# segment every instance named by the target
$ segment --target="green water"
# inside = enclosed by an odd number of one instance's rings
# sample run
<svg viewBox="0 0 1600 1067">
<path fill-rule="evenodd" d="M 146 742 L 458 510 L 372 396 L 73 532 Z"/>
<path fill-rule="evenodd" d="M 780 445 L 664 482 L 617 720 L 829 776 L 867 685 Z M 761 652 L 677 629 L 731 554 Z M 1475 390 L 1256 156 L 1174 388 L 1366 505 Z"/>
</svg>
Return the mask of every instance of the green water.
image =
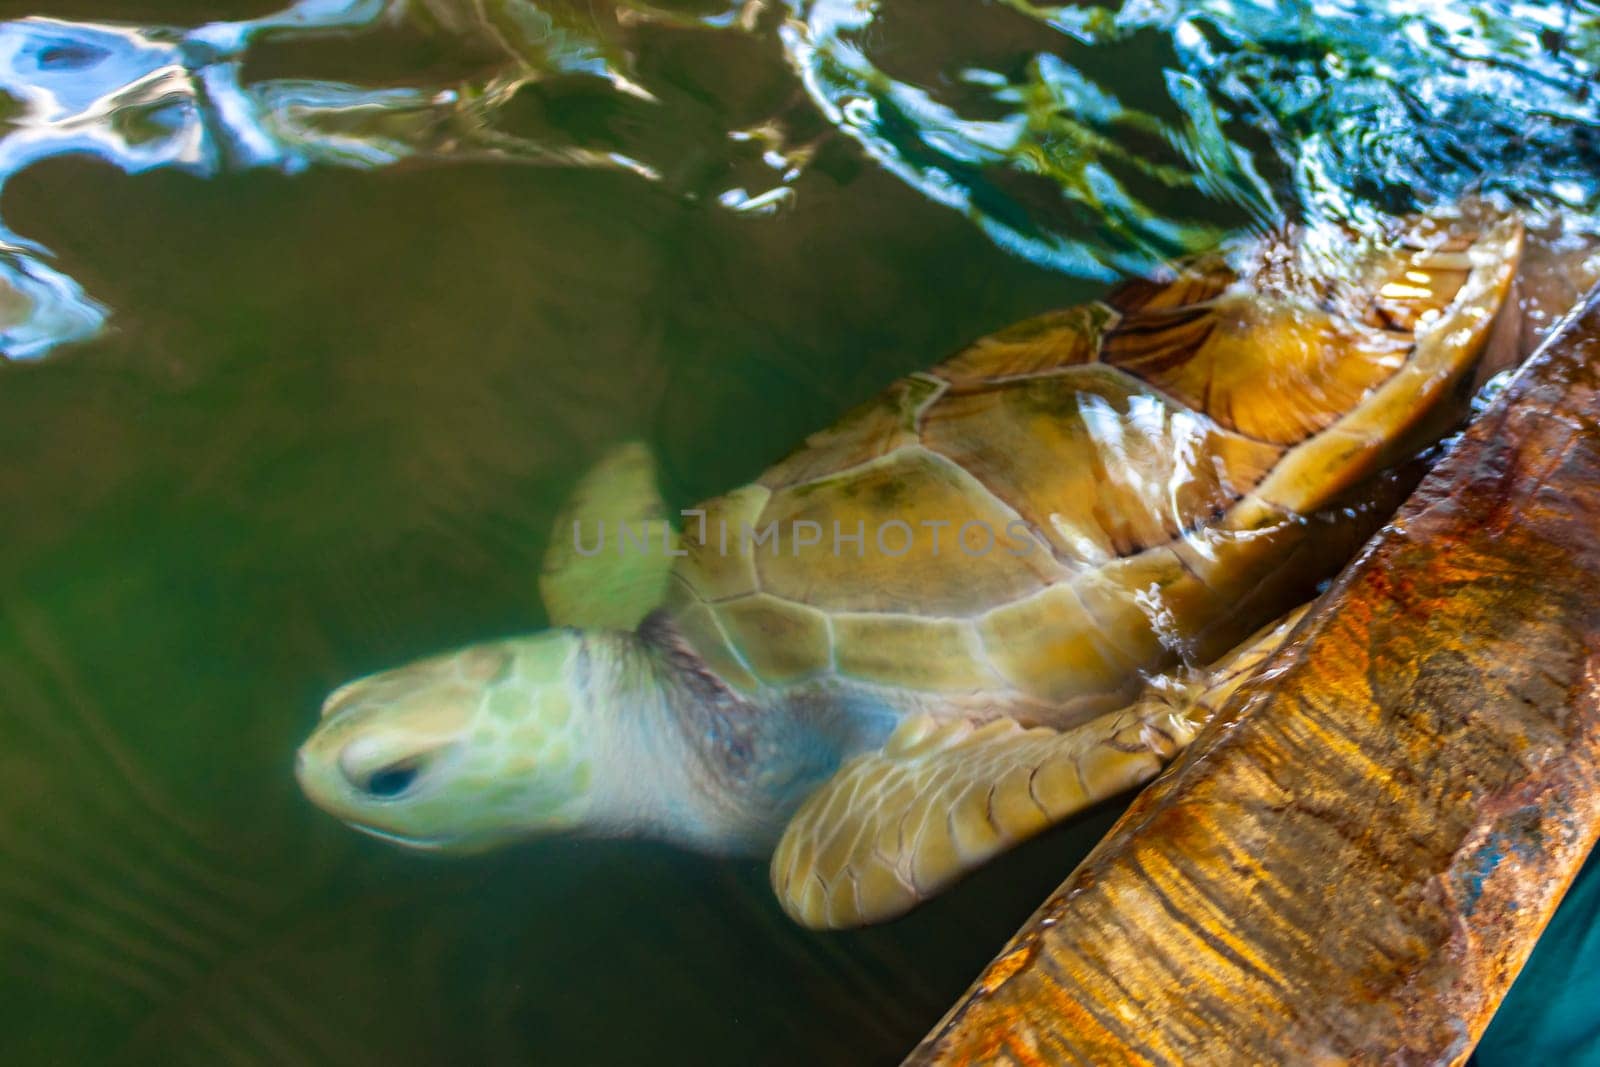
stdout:
<svg viewBox="0 0 1600 1067">
<path fill-rule="evenodd" d="M 971 336 L 1092 290 L 1007 257 L 891 179 L 866 172 L 844 186 L 822 176 L 780 233 L 678 202 L 626 177 L 491 167 L 371 174 L 251 175 L 206 183 L 169 173 L 132 179 L 86 161 L 59 161 L 24 174 L 4 205 L 123 317 L 105 339 L 3 375 L 0 414 L 8 520 L 0 624 L 0 779 L 8 786 L 0 817 L 0 1062 L 633 1062 L 682 1054 L 687 1062 L 886 1062 L 910 1047 L 1069 866 L 1058 839 L 892 929 L 824 938 L 795 930 L 773 904 L 760 864 L 713 862 L 646 845 L 547 842 L 481 860 L 432 862 L 359 837 L 304 802 L 288 771 L 323 693 L 346 678 L 458 642 L 541 626 L 534 579 L 554 506 L 604 443 L 642 434 L 660 450 L 672 500 L 687 503 L 751 477 L 805 434 L 893 378 Z"/>
<path fill-rule="evenodd" d="M 0 371 L 0 1063 L 889 1063 L 908 1050 L 1116 816 L 1100 809 L 1005 859 L 908 919 L 860 934 L 815 936 L 792 927 L 772 902 L 761 863 L 707 860 L 648 844 L 548 841 L 473 860 L 431 861 L 358 836 L 311 808 L 295 789 L 289 766 L 325 692 L 342 680 L 448 646 L 543 625 L 534 580 L 555 508 L 582 469 L 615 441 L 642 436 L 660 455 L 669 503 L 682 506 L 743 481 L 891 379 L 986 331 L 1104 289 L 952 212 L 836 134 L 793 179 L 787 207 L 771 219 L 727 211 L 711 196 L 742 162 L 711 160 L 649 181 L 629 171 L 474 159 L 386 168 L 236 169 L 206 177 L 165 169 L 134 175 L 77 153 L 44 160 L 8 181 L 0 213 L 109 313 L 98 335 Z M 704 136 L 804 106 L 769 34 L 744 53 L 727 38 L 674 30 L 655 38 L 652 72 L 684 94 L 657 160 L 691 158 Z M 1588 878 L 1482 1050 L 1484 1063 L 1528 1057 L 1538 1041 L 1595 1042 L 1580 1010 L 1550 1022 L 1556 992 L 1574 996 L 1600 877 Z M 368 82 L 400 85 L 464 59 L 438 43 L 361 51 Z M 218 11 L 75 0 L 48 14 L 189 25 Z M 339 67 L 335 40 L 265 54 L 260 70 Z M 1243 217 L 1238 202 L 1196 208 L 1182 191 L 1149 189 L 1219 231 Z M 1019 70 L 1026 48 L 1000 41 L 983 59 Z M 957 29 L 890 57 L 911 73 L 917 48 L 949 49 Z M 583 102 L 569 100 L 544 114 L 580 115 Z M 1135 97 L 1147 75 L 1116 74 Z"/>
</svg>

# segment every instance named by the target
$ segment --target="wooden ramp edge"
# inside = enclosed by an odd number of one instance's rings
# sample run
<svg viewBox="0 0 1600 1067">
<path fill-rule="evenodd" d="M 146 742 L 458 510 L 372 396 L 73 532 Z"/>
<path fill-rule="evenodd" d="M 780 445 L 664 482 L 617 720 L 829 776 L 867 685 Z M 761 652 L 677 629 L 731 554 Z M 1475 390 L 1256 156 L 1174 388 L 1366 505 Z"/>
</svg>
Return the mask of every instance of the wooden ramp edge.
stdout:
<svg viewBox="0 0 1600 1067">
<path fill-rule="evenodd" d="M 911 1064 L 1459 1063 L 1465 1061 L 1600 832 L 1600 299 L 1593 293 L 1463 436 L 1273 660 L 1263 681 L 1238 695 L 1177 765 L 1145 792 L 910 1057 Z"/>
</svg>

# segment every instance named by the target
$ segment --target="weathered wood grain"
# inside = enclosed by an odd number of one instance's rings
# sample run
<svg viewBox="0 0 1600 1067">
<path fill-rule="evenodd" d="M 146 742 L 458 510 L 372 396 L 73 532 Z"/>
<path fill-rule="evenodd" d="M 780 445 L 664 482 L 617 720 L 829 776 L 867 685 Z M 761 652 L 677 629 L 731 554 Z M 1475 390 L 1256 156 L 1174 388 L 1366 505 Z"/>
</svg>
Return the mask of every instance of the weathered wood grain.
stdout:
<svg viewBox="0 0 1600 1067">
<path fill-rule="evenodd" d="M 910 1058 L 913 1063 L 1458 1063 L 1466 1059 L 1600 831 L 1600 300 L 1592 296 L 1459 442 L 1312 613 L 1260 682 L 1238 694 L 1174 769 L 1148 789 Z"/>
</svg>

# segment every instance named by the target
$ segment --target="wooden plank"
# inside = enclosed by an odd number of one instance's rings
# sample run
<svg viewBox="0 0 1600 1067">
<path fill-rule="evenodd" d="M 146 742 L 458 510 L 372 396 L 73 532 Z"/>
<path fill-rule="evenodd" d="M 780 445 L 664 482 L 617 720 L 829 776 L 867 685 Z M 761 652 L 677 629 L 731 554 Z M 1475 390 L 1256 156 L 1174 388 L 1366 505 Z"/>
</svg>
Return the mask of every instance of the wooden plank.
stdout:
<svg viewBox="0 0 1600 1067">
<path fill-rule="evenodd" d="M 1600 832 L 1600 297 L 1592 295 L 1463 437 L 1315 609 L 1259 682 L 1239 694 L 1170 772 L 1150 787 L 910 1057 L 913 1064 L 1463 1062 L 1468 1056 Z"/>
</svg>

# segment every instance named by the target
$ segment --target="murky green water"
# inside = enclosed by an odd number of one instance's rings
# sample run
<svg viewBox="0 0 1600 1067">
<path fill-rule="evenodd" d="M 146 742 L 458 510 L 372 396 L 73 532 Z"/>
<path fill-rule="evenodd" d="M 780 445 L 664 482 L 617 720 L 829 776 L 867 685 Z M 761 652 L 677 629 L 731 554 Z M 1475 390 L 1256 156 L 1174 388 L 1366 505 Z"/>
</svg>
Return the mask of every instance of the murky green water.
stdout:
<svg viewBox="0 0 1600 1067">
<path fill-rule="evenodd" d="M 12 74 L 5 197 L 8 363 L 0 372 L 0 1063 L 891 1062 L 910 1047 L 1116 815 L 1100 810 L 1006 859 L 907 920 L 856 935 L 808 935 L 780 915 L 760 864 L 701 859 L 647 844 L 547 841 L 477 860 L 434 862 L 361 838 L 310 808 L 294 787 L 289 764 L 324 692 L 347 678 L 453 644 L 543 625 L 534 582 L 554 508 L 606 445 L 641 436 L 657 449 L 675 506 L 740 483 L 887 381 L 1011 320 L 1097 294 L 1110 276 L 1286 214 L 1352 216 L 1455 193 L 1484 171 L 1546 208 L 1592 206 L 1594 8 L 1576 4 L 1559 25 L 1513 5 L 1479 7 L 1478 30 L 1384 6 L 1423 41 L 1409 59 L 1372 10 L 1302 29 L 1310 7 L 1276 15 L 1268 47 L 1228 44 L 1244 17 L 1203 20 L 1203 63 L 1169 5 L 1129 5 L 1119 31 L 1060 10 L 949 2 L 871 7 L 750 5 L 728 16 L 713 7 L 423 5 L 354 37 L 278 34 L 149 34 L 145 68 L 84 30 L 34 23 L 0 27 Z M 1598 875 L 1577 890 L 1482 1051 L 1485 1063 L 1595 1044 L 1591 1005 Z M 6 13 L 184 27 L 270 11 L 70 0 Z M 1438 56 L 1432 32 L 1467 56 L 1400 100 L 1447 118 L 1401 124 L 1379 89 Z M 17 87 L 52 77 L 88 90 L 75 126 Z M 1380 65 L 1370 78 L 1329 74 L 1328 54 Z M 157 85 L 120 110 L 95 107 L 125 84 Z M 1363 115 L 1360 136 L 1334 136 L 1331 115 Z M 378 11 L 327 3 L 347 23 Z"/>
</svg>

